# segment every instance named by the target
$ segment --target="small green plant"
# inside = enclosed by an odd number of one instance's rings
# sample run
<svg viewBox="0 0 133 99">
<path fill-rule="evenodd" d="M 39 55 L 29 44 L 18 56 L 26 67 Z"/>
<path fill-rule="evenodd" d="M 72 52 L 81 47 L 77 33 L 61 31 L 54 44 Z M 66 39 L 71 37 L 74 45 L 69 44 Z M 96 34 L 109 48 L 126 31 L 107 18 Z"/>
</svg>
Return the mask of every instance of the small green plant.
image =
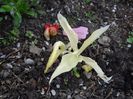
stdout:
<svg viewBox="0 0 133 99">
<path fill-rule="evenodd" d="M 19 36 L 19 28 L 22 21 L 22 16 L 24 15 L 28 15 L 33 17 L 37 17 L 37 14 L 34 8 L 31 7 L 36 5 L 34 4 L 36 4 L 37 7 L 37 1 L 39 0 L 3 0 L 1 1 L 0 2 L 0 13 L 4 15 L 2 16 L 0 16 L 0 20 L 1 24 L 0 24 L 1 26 L 3 21 L 4 22 L 3 20 L 5 20 L 5 15 L 7 15 L 11 16 L 13 24 L 12 27 L 11 31 L 7 33 L 6 37 L 1 37 L 0 40 L 0 44 L 5 45 L 9 45 L 12 41 L 12 43 L 16 41 Z M 28 32 L 27 35 L 30 39 L 32 35 L 30 34 L 33 34 Z"/>
<path fill-rule="evenodd" d="M 33 17 L 37 16 L 37 13 L 35 13 L 34 9 L 32 9 L 31 10 L 30 5 L 27 0 L 3 0 L 3 3 L 1 7 L 0 8 L 0 13 L 8 13 L 12 16 L 14 25 L 14 27 L 19 27 L 22 21 L 22 15 L 25 14 L 32 16 L 35 16 Z"/>
<path fill-rule="evenodd" d="M 9 45 L 15 42 L 19 36 L 19 30 L 16 28 L 14 28 L 14 29 L 7 33 L 7 36 L 3 38 L 0 38 L 0 46 L 7 45 Z"/>
<path fill-rule="evenodd" d="M 130 34 L 129 35 L 127 41 L 129 43 L 133 43 L 133 31 L 132 31 L 128 33 Z"/>
<path fill-rule="evenodd" d="M 93 13 L 91 12 L 87 12 L 86 11 L 85 16 L 89 18 L 93 17 Z"/>
<path fill-rule="evenodd" d="M 85 12 L 85 16 L 91 20 L 95 20 L 95 18 L 94 13 L 90 11 L 91 12 Z"/>
<path fill-rule="evenodd" d="M 100 67 L 95 61 L 96 60 L 91 59 L 90 57 L 82 56 L 81 53 L 90 45 L 97 39 L 99 38 L 99 36 L 103 34 L 109 27 L 109 25 L 99 29 L 93 32 L 90 37 L 86 40 L 85 40 L 83 44 L 79 49 L 78 46 L 78 37 L 67 21 L 66 18 L 59 13 L 57 16 L 58 16 L 58 19 L 60 24 L 66 33 L 70 42 L 70 47 L 72 48 L 73 52 L 72 52 L 68 50 L 67 49 L 66 51 L 67 47 L 63 42 L 59 41 L 55 43 L 53 47 L 53 51 L 50 56 L 44 72 L 47 73 L 48 70 L 53 64 L 60 54 L 63 54 L 62 59 L 59 65 L 54 72 L 51 77 L 49 83 L 50 84 L 54 78 L 58 76 L 63 73 L 68 72 L 74 68 L 75 68 L 78 63 L 83 61 L 88 66 L 90 66 L 97 72 L 98 76 L 102 79 L 107 83 L 108 83 L 111 78 L 112 77 L 107 77 L 104 73 Z"/>
<path fill-rule="evenodd" d="M 33 36 L 33 32 L 31 31 L 26 31 L 26 32 L 25 36 L 29 38 L 30 40 Z"/>
<path fill-rule="evenodd" d="M 85 1 L 85 3 L 89 4 L 93 1 L 91 0 L 83 0 Z"/>
<path fill-rule="evenodd" d="M 78 71 L 77 67 L 76 67 L 72 69 L 72 74 L 78 78 L 80 77 L 80 73 Z"/>
</svg>

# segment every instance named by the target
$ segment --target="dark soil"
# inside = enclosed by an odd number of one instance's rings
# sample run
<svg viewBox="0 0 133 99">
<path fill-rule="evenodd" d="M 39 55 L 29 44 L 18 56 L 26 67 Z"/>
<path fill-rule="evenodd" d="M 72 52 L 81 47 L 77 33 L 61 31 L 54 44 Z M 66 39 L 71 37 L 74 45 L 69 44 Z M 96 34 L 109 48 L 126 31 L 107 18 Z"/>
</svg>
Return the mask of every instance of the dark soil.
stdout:
<svg viewBox="0 0 133 99">
<path fill-rule="evenodd" d="M 133 45 L 126 42 L 126 40 L 128 37 L 128 33 L 133 30 L 133 0 L 93 0 L 89 3 L 86 3 L 87 0 L 43 0 L 39 3 L 42 7 L 37 18 L 24 17 L 20 29 L 21 32 L 19 40 L 16 43 L 9 46 L 4 46 L 0 48 L 0 99 L 133 99 Z M 61 31 L 56 37 L 51 38 L 49 42 L 44 38 L 43 33 L 44 30 L 42 24 L 50 22 L 55 22 L 57 19 L 56 15 L 60 11 L 67 18 L 72 27 L 85 26 L 89 28 L 90 33 L 100 27 L 108 24 L 112 24 L 109 30 L 94 44 L 87 48 L 83 53 L 86 56 L 88 56 L 96 60 L 106 74 L 113 77 L 110 83 L 108 84 L 105 83 L 97 76 L 95 71 L 92 71 L 92 74 L 89 80 L 84 74 L 83 71 L 80 67 L 79 63 L 78 70 L 80 74 L 80 78 L 75 77 L 72 72 L 62 74 L 52 81 L 51 86 L 47 85 L 51 75 L 60 61 L 60 57 L 49 72 L 48 74 L 44 74 L 44 69 L 51 51 L 51 47 L 55 42 L 60 40 L 64 42 L 68 42 L 67 37 L 63 36 Z M 30 52 L 30 47 L 33 40 L 38 48 L 43 49 L 39 55 Z M 10 17 L 8 22 L 1 23 L 0 30 L 1 33 L 10 30 Z M 25 36 L 27 30 L 33 31 L 34 37 L 31 39 Z M 29 58 L 32 62 L 31 64 L 24 62 Z M 109 42 L 105 41 L 104 37 L 108 38 Z M 90 11 L 92 15 L 87 15 Z M 83 44 L 83 39 L 82 41 L 79 45 Z"/>
</svg>

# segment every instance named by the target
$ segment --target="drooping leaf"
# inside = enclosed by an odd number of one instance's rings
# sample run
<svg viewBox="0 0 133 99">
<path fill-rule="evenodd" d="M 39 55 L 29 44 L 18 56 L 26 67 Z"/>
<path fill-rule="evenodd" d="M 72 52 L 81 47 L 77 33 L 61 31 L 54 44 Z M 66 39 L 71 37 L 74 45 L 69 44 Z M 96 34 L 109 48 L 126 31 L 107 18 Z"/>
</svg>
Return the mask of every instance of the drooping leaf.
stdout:
<svg viewBox="0 0 133 99">
<path fill-rule="evenodd" d="M 68 22 L 66 18 L 59 13 L 58 14 L 57 16 L 60 23 L 60 24 L 64 30 L 68 37 L 72 48 L 74 49 L 72 50 L 76 50 L 79 48 L 77 47 L 78 41 L 78 36 L 77 35 L 71 27 Z"/>
<path fill-rule="evenodd" d="M 100 35 L 101 35 L 108 29 L 110 25 L 108 25 L 106 26 L 101 28 L 96 30 L 96 31 L 93 32 L 87 40 L 85 40 L 83 44 L 79 50 L 79 53 L 77 54 L 80 54 L 91 44 L 97 39 L 98 39 Z"/>
<path fill-rule="evenodd" d="M 65 44 L 63 42 L 59 41 L 55 43 L 53 47 L 53 50 L 50 56 L 45 69 L 44 72 L 45 73 L 47 73 L 48 69 L 50 68 L 59 56 L 59 55 L 63 53 L 65 49 Z"/>
<path fill-rule="evenodd" d="M 80 63 L 82 60 L 82 58 L 77 56 L 77 54 L 74 54 L 70 53 L 72 54 L 67 54 L 63 56 L 61 62 L 52 75 L 50 79 L 49 84 L 50 84 L 53 79 L 63 73 L 68 72 L 74 68 L 74 66 L 75 68 L 79 61 Z"/>
<path fill-rule="evenodd" d="M 84 62 L 90 66 L 97 72 L 98 76 L 102 79 L 107 83 L 109 83 L 109 80 L 113 77 L 107 77 L 102 70 L 95 60 L 91 59 L 92 58 L 82 56 Z"/>
</svg>

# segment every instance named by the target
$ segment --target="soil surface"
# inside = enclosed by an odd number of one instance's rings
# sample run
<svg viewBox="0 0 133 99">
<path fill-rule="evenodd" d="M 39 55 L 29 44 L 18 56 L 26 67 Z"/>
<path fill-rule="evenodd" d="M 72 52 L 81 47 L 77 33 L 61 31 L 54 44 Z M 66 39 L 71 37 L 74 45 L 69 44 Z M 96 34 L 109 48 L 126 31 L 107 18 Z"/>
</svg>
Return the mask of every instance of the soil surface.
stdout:
<svg viewBox="0 0 133 99">
<path fill-rule="evenodd" d="M 128 33 L 133 31 L 133 0 L 91 0 L 88 2 L 86 2 L 90 0 L 40 0 L 41 9 L 37 18 L 24 17 L 20 28 L 21 33 L 19 38 L 16 43 L 14 43 L 9 46 L 2 46 L 0 49 L 0 99 L 133 99 L 133 45 L 127 43 Z M 72 27 L 86 26 L 89 30 L 89 33 L 87 37 L 95 30 L 101 27 L 106 25 L 111 24 L 109 30 L 103 35 L 93 44 L 84 51 L 82 55 L 88 56 L 96 60 L 107 76 L 112 76 L 112 79 L 108 85 L 100 79 L 97 75 L 95 71 L 88 73 L 84 72 L 81 67 L 82 63 L 77 66 L 77 69 L 81 76 L 78 78 L 74 75 L 72 71 L 61 75 L 54 79 L 50 87 L 48 83 L 51 75 L 59 63 L 61 58 L 58 59 L 51 70 L 50 69 L 48 74 L 44 74 L 44 70 L 50 54 L 52 50 L 52 45 L 57 41 L 62 41 L 66 43 L 68 42 L 68 38 L 62 35 L 62 29 L 57 36 L 53 37 L 48 41 L 44 38 L 43 33 L 44 31 L 43 24 L 57 21 L 57 13 L 60 11 L 65 16 Z M 11 24 L 11 18 L 8 18 L 9 21 L 1 23 L 0 29 L 1 28 L 0 32 L 9 31 Z M 26 35 L 27 30 L 33 31 L 33 39 L 29 39 Z M 81 46 L 84 40 L 80 40 L 79 46 Z M 35 46 L 31 46 L 34 41 Z M 33 48 L 35 50 L 30 50 Z M 1 36 L 5 34 L 1 34 Z"/>
</svg>

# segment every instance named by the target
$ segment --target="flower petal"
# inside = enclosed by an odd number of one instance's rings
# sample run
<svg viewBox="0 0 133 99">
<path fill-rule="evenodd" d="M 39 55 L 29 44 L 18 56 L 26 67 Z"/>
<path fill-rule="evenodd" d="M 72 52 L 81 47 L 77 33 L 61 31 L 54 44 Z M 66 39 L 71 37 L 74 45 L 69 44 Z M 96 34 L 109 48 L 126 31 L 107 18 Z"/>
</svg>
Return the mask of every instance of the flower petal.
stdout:
<svg viewBox="0 0 133 99">
<path fill-rule="evenodd" d="M 78 36 L 78 38 L 79 40 L 84 39 L 85 39 L 88 33 L 88 28 L 87 27 L 79 26 L 81 27 L 73 28 L 73 29 Z M 66 35 L 66 34 L 63 30 L 63 34 Z"/>
</svg>

